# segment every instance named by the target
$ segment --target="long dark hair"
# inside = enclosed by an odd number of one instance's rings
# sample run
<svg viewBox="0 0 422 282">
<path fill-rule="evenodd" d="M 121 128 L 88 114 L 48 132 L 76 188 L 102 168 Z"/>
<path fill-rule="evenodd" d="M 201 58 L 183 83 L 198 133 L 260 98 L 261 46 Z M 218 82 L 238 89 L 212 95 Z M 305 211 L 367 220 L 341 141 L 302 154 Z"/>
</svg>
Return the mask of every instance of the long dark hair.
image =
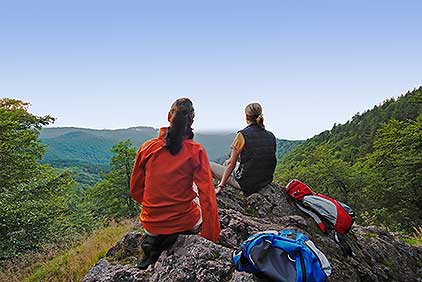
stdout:
<svg viewBox="0 0 422 282">
<path fill-rule="evenodd" d="M 190 99 L 186 98 L 180 98 L 173 103 L 169 112 L 169 120 L 171 124 L 168 130 L 166 138 L 166 147 L 172 155 L 176 155 L 181 149 L 184 138 L 193 139 L 194 134 L 191 126 L 193 122 L 194 116 L 194 110 L 193 105 Z"/>
</svg>

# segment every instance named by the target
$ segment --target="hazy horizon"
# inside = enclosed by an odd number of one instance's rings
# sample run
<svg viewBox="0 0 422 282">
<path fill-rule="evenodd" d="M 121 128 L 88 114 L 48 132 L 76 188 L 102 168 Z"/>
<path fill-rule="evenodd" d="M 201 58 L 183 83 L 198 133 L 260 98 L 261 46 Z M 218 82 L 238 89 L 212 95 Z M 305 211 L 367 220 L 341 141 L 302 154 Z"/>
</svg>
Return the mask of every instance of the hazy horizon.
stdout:
<svg viewBox="0 0 422 282">
<path fill-rule="evenodd" d="M 79 126 L 68 125 L 64 126 L 58 126 L 54 123 L 50 125 L 44 127 L 47 128 L 77 128 L 97 130 L 123 130 L 133 128 L 141 127 L 152 128 L 156 130 L 162 127 L 168 126 L 168 123 L 157 127 L 149 125 L 145 125 L 141 124 L 137 125 L 132 125 L 125 127 L 117 127 L 113 128 L 107 127 L 100 128 Z M 229 134 L 234 133 L 238 131 L 247 125 L 245 123 L 242 127 L 236 128 L 225 128 L 217 129 L 219 128 L 209 129 L 198 129 L 194 128 L 194 131 L 201 134 Z M 292 140 L 292 141 L 297 140 L 297 141 L 304 140 L 308 139 L 326 130 L 330 130 L 332 127 L 323 129 L 312 136 L 310 136 L 303 138 L 286 138 L 278 136 L 276 132 L 274 132 L 275 136 L 279 139 Z M 386 98 L 381 102 L 370 107 L 371 108 L 364 109 L 356 113 L 362 113 L 366 111 L 370 110 L 374 107 L 380 105 L 384 101 L 391 98 L 397 99 L 401 95 L 405 94 L 405 92 L 395 97 Z M 342 122 L 333 122 L 338 125 L 346 123 L 346 122 L 351 120 L 353 116 L 351 116 Z"/>
<path fill-rule="evenodd" d="M 250 102 L 260 102 L 264 110 L 265 125 L 280 139 L 303 140 L 332 127 L 334 123 L 344 123 L 357 113 L 367 110 L 387 99 L 398 96 L 421 85 L 422 81 L 422 32 L 419 21 L 422 1 L 335 1 L 331 0 L 313 1 L 268 0 L 262 1 L 195 1 L 191 0 L 171 1 L 84 1 L 20 0 L 4 2 L 0 11 L 0 96 L 14 98 L 32 103 L 31 112 L 38 115 L 50 114 L 58 119 L 53 127 L 122 128 L 145 125 L 157 128 L 167 125 L 167 113 L 171 104 L 176 98 L 187 97 L 192 99 L 196 110 L 195 129 L 199 131 L 239 129 L 245 127 L 243 108 Z"/>
</svg>

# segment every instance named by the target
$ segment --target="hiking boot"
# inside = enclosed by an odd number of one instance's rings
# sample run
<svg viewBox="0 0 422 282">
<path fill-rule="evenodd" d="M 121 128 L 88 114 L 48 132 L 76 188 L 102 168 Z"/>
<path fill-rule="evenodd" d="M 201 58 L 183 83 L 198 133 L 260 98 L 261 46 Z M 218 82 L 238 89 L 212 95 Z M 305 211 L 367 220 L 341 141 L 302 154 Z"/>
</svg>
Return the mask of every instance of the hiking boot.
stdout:
<svg viewBox="0 0 422 282">
<path fill-rule="evenodd" d="M 145 270 L 149 267 L 148 266 L 155 263 L 154 259 L 150 257 L 144 257 L 140 262 L 136 263 L 135 267 L 141 270 Z"/>
<path fill-rule="evenodd" d="M 163 251 L 169 249 L 173 245 L 176 240 L 178 236 L 177 234 L 172 234 L 168 235 L 159 235 L 155 236 L 149 235 L 145 235 L 141 244 L 142 249 L 144 253 L 144 257 L 141 261 L 137 263 L 135 267 L 139 269 L 143 270 L 147 269 L 149 265 L 154 264 L 156 262 Z"/>
</svg>

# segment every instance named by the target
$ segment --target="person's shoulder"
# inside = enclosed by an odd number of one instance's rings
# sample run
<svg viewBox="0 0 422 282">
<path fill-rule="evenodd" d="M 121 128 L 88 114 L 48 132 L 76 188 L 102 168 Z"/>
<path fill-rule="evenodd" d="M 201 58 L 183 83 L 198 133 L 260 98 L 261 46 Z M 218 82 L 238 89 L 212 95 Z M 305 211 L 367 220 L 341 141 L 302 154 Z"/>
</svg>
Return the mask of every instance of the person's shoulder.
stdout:
<svg viewBox="0 0 422 282">
<path fill-rule="evenodd" d="M 164 142 L 161 138 L 156 137 L 148 140 L 141 145 L 139 150 L 145 152 L 153 149 L 160 146 L 163 146 Z"/>
<path fill-rule="evenodd" d="M 243 132 L 244 129 L 240 129 L 242 130 L 238 130 L 236 133 L 235 138 L 240 137 L 238 136 L 243 136 L 242 132 Z"/>
<path fill-rule="evenodd" d="M 144 142 L 141 146 L 142 147 L 146 147 L 154 144 L 161 143 L 162 143 L 163 140 L 160 138 L 156 137 L 151 139 L 150 139 Z"/>
<path fill-rule="evenodd" d="M 268 134 L 275 140 L 276 140 L 276 138 L 274 134 L 270 131 L 269 130 L 265 130 L 267 133 Z"/>
<path fill-rule="evenodd" d="M 238 130 L 237 133 L 238 134 L 243 134 L 241 133 L 248 129 L 249 126 L 247 126 L 243 128 Z"/>
<path fill-rule="evenodd" d="M 237 132 L 233 140 L 233 142 L 242 142 L 243 139 L 244 141 L 244 134 L 243 136 L 242 132 L 238 131 L 240 132 Z"/>
<path fill-rule="evenodd" d="M 265 128 L 266 132 L 267 132 L 273 136 L 275 137 L 275 135 L 270 131 L 266 129 Z"/>
<path fill-rule="evenodd" d="M 187 139 L 189 140 L 185 140 L 184 143 L 187 147 L 190 152 L 195 155 L 202 153 L 207 153 L 203 145 L 202 144 L 195 141 L 191 139 Z"/>
<path fill-rule="evenodd" d="M 204 148 L 202 144 L 193 140 L 194 139 L 188 139 L 183 142 L 188 146 L 188 147 L 196 149 L 202 149 Z"/>
</svg>

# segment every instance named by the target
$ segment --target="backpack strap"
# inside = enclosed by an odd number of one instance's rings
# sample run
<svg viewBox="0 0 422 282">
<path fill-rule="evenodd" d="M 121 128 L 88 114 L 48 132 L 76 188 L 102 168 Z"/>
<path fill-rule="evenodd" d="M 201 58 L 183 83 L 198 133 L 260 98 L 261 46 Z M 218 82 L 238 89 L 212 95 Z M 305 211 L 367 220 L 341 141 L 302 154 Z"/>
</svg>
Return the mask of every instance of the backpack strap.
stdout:
<svg viewBox="0 0 422 282">
<path fill-rule="evenodd" d="M 295 257 L 296 275 L 296 281 L 301 281 L 299 282 L 306 281 L 307 275 L 305 266 L 305 262 L 303 257 L 300 253 L 298 251 Z"/>
<path fill-rule="evenodd" d="M 345 257 L 350 256 L 350 257 L 354 256 L 354 254 L 349 244 L 347 243 L 346 236 L 341 234 L 336 231 L 334 231 L 334 238 L 340 247 Z"/>
<path fill-rule="evenodd" d="M 327 233 L 327 229 L 325 225 L 317 214 L 308 209 L 307 209 L 302 205 L 298 203 L 295 203 L 298 208 L 303 212 L 309 215 L 317 224 L 319 228 L 323 233 Z"/>
</svg>

